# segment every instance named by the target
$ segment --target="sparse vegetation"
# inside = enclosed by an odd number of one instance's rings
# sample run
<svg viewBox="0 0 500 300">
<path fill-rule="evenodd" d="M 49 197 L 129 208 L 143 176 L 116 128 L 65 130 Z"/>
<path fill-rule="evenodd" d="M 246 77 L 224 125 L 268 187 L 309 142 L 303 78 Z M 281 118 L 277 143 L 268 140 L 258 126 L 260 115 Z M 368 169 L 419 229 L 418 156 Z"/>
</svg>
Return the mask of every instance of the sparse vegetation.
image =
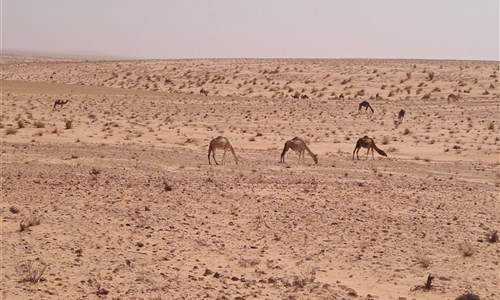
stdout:
<svg viewBox="0 0 500 300">
<path fill-rule="evenodd" d="M 71 119 L 66 119 L 65 122 L 65 129 L 72 129 L 73 127 L 73 120 Z"/>
<path fill-rule="evenodd" d="M 17 133 L 18 131 L 17 129 L 12 127 L 8 127 L 5 131 L 5 134 L 8 135 L 12 135 Z"/>
<path fill-rule="evenodd" d="M 20 232 L 21 232 L 25 231 L 31 227 L 39 225 L 41 222 L 41 216 L 36 213 L 31 213 L 31 214 L 23 219 L 20 223 Z"/>
<path fill-rule="evenodd" d="M 45 127 L 45 123 L 41 121 L 35 121 L 34 124 L 35 127 L 38 128 L 43 128 Z"/>
<path fill-rule="evenodd" d="M 29 260 L 18 264 L 17 268 L 17 272 L 20 278 L 21 278 L 21 282 L 28 282 L 34 284 L 38 283 L 43 275 L 48 266 L 42 262 L 38 260 L 34 261 Z"/>
</svg>

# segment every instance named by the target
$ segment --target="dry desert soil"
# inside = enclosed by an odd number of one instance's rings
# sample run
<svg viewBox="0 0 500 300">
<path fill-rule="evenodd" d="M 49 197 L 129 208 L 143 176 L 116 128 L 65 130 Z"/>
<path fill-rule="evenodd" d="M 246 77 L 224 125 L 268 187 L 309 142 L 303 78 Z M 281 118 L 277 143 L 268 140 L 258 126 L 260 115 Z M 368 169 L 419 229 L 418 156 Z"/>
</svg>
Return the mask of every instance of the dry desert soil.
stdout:
<svg viewBox="0 0 500 300">
<path fill-rule="evenodd" d="M 1 257 L 0 298 L 8 299 L 453 299 L 470 292 L 484 299 L 500 299 L 499 277 L 500 245 L 494 232 L 500 231 L 499 200 L 499 126 L 500 103 L 499 62 L 402 60 L 338 60 L 260 59 L 108 61 L 85 61 L 3 56 L 1 68 Z M 228 137 L 240 161 L 238 165 L 229 151 L 224 165 L 208 164 L 208 143 L 217 136 Z M 299 136 L 319 158 L 316 165 L 307 152 L 303 162 L 293 150 L 285 154 L 286 163 L 279 163 L 285 141 Z M 366 149 L 360 150 L 360 160 L 352 158 L 357 139 L 367 135 L 388 155 L 366 156 Z M 363 99 L 369 101 L 375 112 L 357 109 Z M 402 108 L 407 114 L 400 125 L 396 117 Z M 434 278 L 429 289 L 423 287 L 430 273 Z M 69 101 L 53 110 L 55 99 Z M 216 150 L 217 161 L 222 163 L 222 150 Z M 309 99 L 293 99 L 293 95 L 307 95 Z M 199 94 L 202 87 L 208 95 Z"/>
</svg>

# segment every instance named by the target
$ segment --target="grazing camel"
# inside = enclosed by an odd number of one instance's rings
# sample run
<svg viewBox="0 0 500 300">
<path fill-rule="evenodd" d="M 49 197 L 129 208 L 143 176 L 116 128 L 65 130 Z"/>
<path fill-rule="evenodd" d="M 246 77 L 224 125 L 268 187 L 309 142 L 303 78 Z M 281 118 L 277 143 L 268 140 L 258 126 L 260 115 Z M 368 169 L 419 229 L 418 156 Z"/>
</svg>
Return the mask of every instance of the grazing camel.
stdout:
<svg viewBox="0 0 500 300">
<path fill-rule="evenodd" d="M 58 99 L 54 101 L 53 110 L 54 110 L 58 107 L 56 106 L 60 106 L 61 110 L 64 104 L 68 103 L 69 100 L 66 100 L 64 101 L 60 99 Z"/>
<path fill-rule="evenodd" d="M 344 100 L 344 95 L 345 94 L 341 93 L 338 98 L 340 100 Z"/>
<path fill-rule="evenodd" d="M 215 150 L 218 149 L 223 149 L 224 151 L 222 160 L 222 164 L 224 164 L 225 160 L 226 153 L 228 149 L 231 151 L 235 160 L 236 164 L 238 164 L 238 159 L 233 148 L 226 137 L 219 136 L 213 139 L 212 139 L 210 143 L 209 142 L 208 156 L 209 164 L 211 164 L 210 155 L 211 153 L 216 165 L 218 165 L 218 164 L 215 158 Z"/>
<path fill-rule="evenodd" d="M 302 155 L 303 161 L 304 163 L 305 161 L 304 154 L 306 150 L 308 153 L 313 159 L 316 164 L 318 163 L 317 155 L 312 152 L 308 147 L 303 140 L 297 137 L 294 137 L 294 138 L 285 142 L 285 145 L 281 155 L 280 163 L 285 163 L 285 161 L 284 157 L 287 151 L 290 149 L 299 153 L 299 164 L 300 162 L 300 158 Z"/>
<path fill-rule="evenodd" d="M 372 111 L 373 114 L 374 110 L 373 109 L 369 103 L 369 102 L 366 101 L 362 101 L 359 105 L 359 109 L 357 110 L 361 110 L 363 106 L 364 108 L 365 106 L 365 111 L 369 109 L 368 108 Z"/>
<path fill-rule="evenodd" d="M 206 96 L 208 96 L 208 91 L 202 88 L 200 91 L 200 94 L 202 94 Z"/>
<path fill-rule="evenodd" d="M 364 136 L 364 137 L 357 140 L 356 146 L 353 152 L 353 160 L 355 152 L 357 156 L 358 161 L 359 159 L 359 150 L 362 148 L 368 148 L 367 155 L 367 159 L 371 148 L 372 152 L 372 156 L 374 159 L 373 149 L 374 149 L 381 155 L 387 157 L 387 154 L 382 150 L 377 147 L 373 139 L 368 137 L 369 136 Z"/>
<path fill-rule="evenodd" d="M 398 115 L 398 120 L 400 124 L 402 123 L 405 115 L 405 110 L 401 109 Z"/>
<path fill-rule="evenodd" d="M 304 95 L 301 95 L 301 99 L 309 99 L 309 98 L 306 94 L 302 94 Z"/>
<path fill-rule="evenodd" d="M 453 102 L 458 101 L 458 97 L 457 96 L 453 94 L 449 94 L 447 99 L 449 103 L 451 99 L 452 100 L 455 101 Z"/>
</svg>

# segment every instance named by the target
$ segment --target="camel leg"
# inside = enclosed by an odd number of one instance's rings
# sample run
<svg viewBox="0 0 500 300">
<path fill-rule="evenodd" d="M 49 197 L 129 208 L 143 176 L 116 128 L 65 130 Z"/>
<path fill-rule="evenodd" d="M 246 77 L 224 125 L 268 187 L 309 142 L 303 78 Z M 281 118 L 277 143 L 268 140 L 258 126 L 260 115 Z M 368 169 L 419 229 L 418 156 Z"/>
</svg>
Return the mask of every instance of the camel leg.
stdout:
<svg viewBox="0 0 500 300">
<path fill-rule="evenodd" d="M 226 151 L 227 153 L 227 148 L 225 148 L 224 151 L 222 161 L 222 165 L 224 165 L 225 161 Z"/>
<path fill-rule="evenodd" d="M 214 161 L 217 166 L 218 164 L 217 160 L 216 162 L 215 154 L 215 150 L 212 151 L 212 156 Z"/>
</svg>

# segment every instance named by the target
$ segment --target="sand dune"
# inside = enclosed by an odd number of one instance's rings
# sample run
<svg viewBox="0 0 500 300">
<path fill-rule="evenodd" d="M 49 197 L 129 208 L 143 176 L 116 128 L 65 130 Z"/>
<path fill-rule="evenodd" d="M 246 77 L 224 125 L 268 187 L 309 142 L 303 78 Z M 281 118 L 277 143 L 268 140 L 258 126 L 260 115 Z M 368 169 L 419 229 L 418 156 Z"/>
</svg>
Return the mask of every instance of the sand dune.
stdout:
<svg viewBox="0 0 500 300">
<path fill-rule="evenodd" d="M 5 299 L 331 299 L 453 299 L 469 291 L 485 299 L 499 299 L 499 243 L 489 243 L 489 235 L 500 229 L 498 190 L 500 183 L 499 154 L 499 102 L 498 62 L 381 60 L 190 60 L 91 62 L 11 58 L 3 60 L 1 80 L 2 216 L 1 296 Z M 208 165 L 207 153 L 209 140 L 220 135 L 228 137 L 239 158 L 239 166 L 229 154 L 225 166 Z M 307 154 L 303 165 L 294 152 L 286 153 L 286 164 L 278 163 L 285 140 L 300 136 L 319 157 L 317 166 Z M 357 139 L 367 134 L 389 157 L 366 155 L 366 149 L 360 150 L 360 160 L 351 159 Z M 36 269 L 48 265 L 39 282 L 33 284 L 22 280 L 27 275 L 20 266 L 28 262 Z M 429 273 L 435 276 L 433 289 L 410 291 L 413 287 L 424 284 Z M 368 99 L 375 112 L 358 111 L 358 103 Z M 62 108 L 52 109 L 55 99 L 70 100 Z M 400 109 L 406 109 L 403 124 L 395 124 Z M 309 100 L 292 99 L 295 94 L 309 96 Z M 458 95 L 458 101 L 448 101 L 448 94 Z M 25 225 L 39 217 L 40 225 Z M 201 88 L 208 90 L 208 96 L 200 95 Z"/>
</svg>

